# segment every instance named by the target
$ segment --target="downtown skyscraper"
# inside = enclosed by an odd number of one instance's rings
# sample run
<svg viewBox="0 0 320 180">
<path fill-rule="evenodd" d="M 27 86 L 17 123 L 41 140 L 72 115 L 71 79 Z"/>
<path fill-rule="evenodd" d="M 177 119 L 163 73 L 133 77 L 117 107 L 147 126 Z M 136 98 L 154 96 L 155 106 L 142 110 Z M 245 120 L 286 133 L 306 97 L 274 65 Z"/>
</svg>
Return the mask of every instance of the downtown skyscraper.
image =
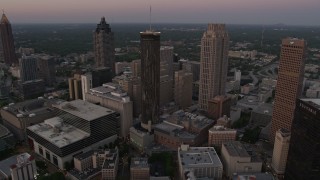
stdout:
<svg viewBox="0 0 320 180">
<path fill-rule="evenodd" d="M 114 35 L 109 24 L 106 23 L 105 17 L 102 17 L 100 22 L 97 26 L 96 30 L 93 33 L 95 60 L 95 66 L 98 67 L 111 67 L 114 73 L 114 61 L 115 57 L 114 50 Z"/>
<path fill-rule="evenodd" d="M 279 65 L 277 85 L 276 88 L 274 108 L 272 117 L 271 134 L 270 140 L 274 141 L 276 133 L 280 128 L 286 129 L 290 131 L 291 129 L 292 122 L 294 118 L 294 114 L 296 103 L 296 99 L 300 97 L 302 93 L 304 73 L 304 67 L 306 55 L 306 42 L 301 39 L 291 38 L 287 38 L 282 40 L 281 52 Z"/>
<path fill-rule="evenodd" d="M 225 86 L 227 78 L 228 64 L 229 37 L 224 24 L 209 24 L 206 33 L 205 31 L 201 40 L 200 70 L 199 97 L 199 108 L 207 112 L 208 108 L 208 101 L 212 99 L 216 96 L 225 94 Z"/>
<path fill-rule="evenodd" d="M 151 126 L 159 122 L 159 114 L 160 92 L 160 32 L 147 31 L 140 33 L 141 53 L 141 92 L 142 94 L 141 122 L 142 127 L 146 129 L 151 130 Z"/>
<path fill-rule="evenodd" d="M 5 63 L 5 64 L 9 65 L 9 66 L 13 64 L 17 65 L 18 63 L 18 61 L 15 54 L 15 49 L 14 42 L 11 25 L 6 15 L 3 12 L 2 17 L 0 23 L 0 61 L 4 61 Z"/>
</svg>

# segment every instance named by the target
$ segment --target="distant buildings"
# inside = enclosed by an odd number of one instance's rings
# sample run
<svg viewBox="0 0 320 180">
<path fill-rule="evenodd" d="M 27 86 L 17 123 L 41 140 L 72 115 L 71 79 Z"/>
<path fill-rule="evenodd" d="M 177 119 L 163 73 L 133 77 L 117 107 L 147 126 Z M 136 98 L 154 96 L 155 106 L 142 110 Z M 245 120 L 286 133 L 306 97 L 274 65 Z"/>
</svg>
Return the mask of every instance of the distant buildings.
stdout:
<svg viewBox="0 0 320 180">
<path fill-rule="evenodd" d="M 82 87 L 81 78 L 81 74 L 74 74 L 74 77 L 73 78 L 69 78 L 68 80 L 69 90 L 69 96 L 70 100 L 74 100 L 81 99 L 83 98 Z"/>
<path fill-rule="evenodd" d="M 279 175 L 283 175 L 285 171 L 287 160 L 287 159 L 289 148 L 291 134 L 290 131 L 289 131 L 285 129 L 279 129 L 276 133 L 274 146 L 272 158 L 272 167 L 275 172 Z"/>
<path fill-rule="evenodd" d="M 142 94 L 141 125 L 150 131 L 153 124 L 157 124 L 159 121 L 159 106 L 160 100 L 159 102 L 160 94 L 160 32 L 145 31 L 140 33 L 141 45 L 141 90 Z"/>
<path fill-rule="evenodd" d="M 216 125 L 209 129 L 208 144 L 209 146 L 213 146 L 219 148 L 221 148 L 222 144 L 229 141 L 235 141 L 236 139 L 237 130 L 228 128 L 223 126 Z"/>
<path fill-rule="evenodd" d="M 165 76 L 160 76 L 160 90 L 159 105 L 162 106 L 169 103 L 173 101 L 173 85 L 173 79 L 168 75 L 163 75 Z"/>
<path fill-rule="evenodd" d="M 184 109 L 192 105 L 192 80 L 193 78 L 192 73 L 190 73 L 182 70 L 180 71 L 176 71 L 175 74 L 175 79 L 174 84 L 175 82 L 174 89 L 174 95 L 175 103 Z"/>
<path fill-rule="evenodd" d="M 58 110 L 57 115 L 54 117 L 46 120 L 42 123 L 33 125 L 27 128 L 27 132 L 30 146 L 37 154 L 43 157 L 61 169 L 64 169 L 66 162 L 70 163 L 74 156 L 99 147 L 114 141 L 119 133 L 119 114 L 109 109 L 80 100 L 74 100 L 76 101 L 64 102 L 55 106 Z"/>
<path fill-rule="evenodd" d="M 37 68 L 37 59 L 31 56 L 22 56 L 21 60 L 20 58 L 19 60 L 20 72 L 21 70 L 20 75 L 21 76 L 20 78 L 22 82 L 35 80 L 38 79 Z"/>
<path fill-rule="evenodd" d="M 69 177 L 73 180 L 94 179 L 100 177 L 104 180 L 111 180 L 116 179 L 117 175 L 119 160 L 119 152 L 117 148 L 116 149 L 96 150 L 92 150 L 75 156 L 73 162 L 74 160 L 74 169 L 68 171 L 68 177 Z"/>
<path fill-rule="evenodd" d="M 45 93 L 45 82 L 41 79 L 35 79 L 37 80 L 33 80 L 22 82 L 18 82 L 17 87 L 18 92 L 17 97 L 18 97 L 22 100 L 30 99 L 35 98 L 41 96 Z"/>
<path fill-rule="evenodd" d="M 208 135 L 208 131 L 214 124 L 216 122 L 203 116 L 197 115 L 182 111 L 177 111 L 172 115 L 168 117 L 161 123 L 154 126 L 154 139 L 156 143 L 161 144 L 169 148 L 176 150 L 182 144 L 187 144 L 193 146 L 200 146 L 207 141 Z"/>
<path fill-rule="evenodd" d="M 154 134 L 153 134 L 149 132 L 145 129 L 139 126 L 135 126 L 130 128 L 130 142 L 133 146 L 135 148 L 139 150 L 140 151 L 142 151 L 148 146 L 154 142 Z"/>
<path fill-rule="evenodd" d="M 53 86 L 55 82 L 55 61 L 54 57 L 46 55 L 41 55 L 41 54 L 36 56 L 37 62 L 37 68 L 38 78 L 43 79 L 47 86 Z"/>
<path fill-rule="evenodd" d="M 298 179 L 318 179 L 320 176 L 320 153 L 319 149 L 320 145 L 320 129 L 319 131 L 320 123 L 320 103 L 319 99 L 298 99 L 296 103 L 295 116 L 292 125 L 291 133 L 291 137 L 287 162 L 285 173 L 285 180 Z"/>
<path fill-rule="evenodd" d="M 149 180 L 150 178 L 150 168 L 148 162 L 148 158 L 142 158 L 136 157 L 131 159 L 130 172 L 130 179 L 133 180 Z"/>
<path fill-rule="evenodd" d="M 208 101 L 218 95 L 225 95 L 225 85 L 227 80 L 228 62 L 229 37 L 224 24 L 209 24 L 207 31 L 203 35 L 201 42 L 201 49 L 200 72 L 200 76 L 199 103 L 199 108 L 207 112 L 208 108 Z"/>
<path fill-rule="evenodd" d="M 169 77 L 171 78 L 169 79 L 173 79 L 174 72 L 173 69 L 173 52 L 174 48 L 171 46 L 161 46 L 160 49 L 160 62 L 164 62 L 162 63 L 166 64 Z"/>
<path fill-rule="evenodd" d="M 193 82 L 199 81 L 200 77 L 200 62 L 196 61 L 182 60 L 180 60 L 182 64 L 182 70 L 184 70 L 193 74 Z"/>
<path fill-rule="evenodd" d="M 223 170 L 223 166 L 214 148 L 212 147 L 189 147 L 189 145 L 180 145 L 182 146 L 178 148 L 178 157 L 179 175 L 179 179 L 184 180 L 192 180 L 206 178 L 210 179 L 221 180 L 222 178 Z"/>
<path fill-rule="evenodd" d="M 304 66 L 306 55 L 306 42 L 307 41 L 293 38 L 287 38 L 282 40 L 282 44 L 278 76 L 278 82 L 277 82 L 275 98 L 274 109 L 272 117 L 271 135 L 270 140 L 274 142 L 276 131 L 282 128 L 290 130 L 294 115 L 296 99 L 300 97 L 302 93 L 304 73 Z"/>
<path fill-rule="evenodd" d="M 4 107 L 0 110 L 3 121 L 4 126 L 8 128 L 15 136 L 17 140 L 22 141 L 26 139 L 26 128 L 31 125 L 40 123 L 47 119 L 54 117 L 57 112 L 57 110 L 52 106 L 57 103 L 62 102 L 62 100 L 56 99 L 48 99 L 41 98 L 37 99 L 33 99 L 15 104 L 10 104 Z"/>
<path fill-rule="evenodd" d="M 11 175 L 11 179 L 14 180 L 31 180 L 36 179 L 35 177 L 37 174 L 37 169 L 34 157 L 27 153 L 24 153 L 17 156 L 17 163 L 10 166 Z"/>
<path fill-rule="evenodd" d="M 251 111 L 250 124 L 254 125 L 252 126 L 266 127 L 267 125 L 271 123 L 272 116 L 273 110 L 273 105 L 271 104 L 265 103 L 260 105 L 255 109 L 254 109 Z"/>
<path fill-rule="evenodd" d="M 221 154 L 225 172 L 227 176 L 227 177 L 232 178 L 234 173 L 243 173 L 241 172 L 254 173 L 261 172 L 262 166 L 262 162 L 258 157 L 251 149 L 240 142 L 238 141 L 230 141 L 222 144 Z"/>
<path fill-rule="evenodd" d="M 97 24 L 97 27 L 93 33 L 93 40 L 95 56 L 95 66 L 98 67 L 108 67 L 113 69 L 114 71 L 114 60 L 115 56 L 114 51 L 114 35 L 112 31 L 111 30 L 110 25 L 106 23 L 105 17 L 102 17 L 100 22 L 101 23 Z"/>
<path fill-rule="evenodd" d="M 3 12 L 2 17 L 0 22 L 0 61 L 2 61 L 9 66 L 13 65 L 18 65 L 18 60 L 16 57 L 15 52 L 14 39 L 13 37 L 11 25 L 6 15 Z M 1 58 L 2 56 L 3 58 L 2 60 Z"/>
<path fill-rule="evenodd" d="M 120 115 L 120 136 L 122 137 L 126 137 L 129 133 L 129 128 L 132 126 L 133 122 L 133 103 L 127 93 L 122 90 L 118 85 L 111 83 L 106 83 L 102 86 L 96 87 L 89 90 L 86 94 L 86 101 L 97 104 L 115 111 L 119 113 Z"/>
</svg>

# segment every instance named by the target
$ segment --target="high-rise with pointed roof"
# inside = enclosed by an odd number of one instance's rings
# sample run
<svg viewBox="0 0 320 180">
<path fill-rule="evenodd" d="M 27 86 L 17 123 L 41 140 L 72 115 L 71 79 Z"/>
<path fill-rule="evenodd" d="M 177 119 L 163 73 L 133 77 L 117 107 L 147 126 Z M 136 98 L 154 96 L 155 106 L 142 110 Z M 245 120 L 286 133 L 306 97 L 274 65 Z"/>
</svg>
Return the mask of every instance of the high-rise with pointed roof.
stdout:
<svg viewBox="0 0 320 180">
<path fill-rule="evenodd" d="M 2 17 L 0 23 L 0 61 L 4 61 L 7 65 L 18 64 L 18 61 L 15 55 L 15 51 L 14 42 L 11 25 L 7 17 L 3 11 Z"/>
<path fill-rule="evenodd" d="M 224 24 L 209 24 L 206 33 L 205 31 L 201 40 L 201 54 L 200 67 L 199 100 L 199 108 L 207 112 L 208 108 L 208 101 L 212 99 L 216 96 L 225 94 L 225 86 L 227 78 L 228 64 L 228 55 L 229 41 L 229 37 Z"/>
<path fill-rule="evenodd" d="M 96 29 L 93 33 L 94 46 L 95 58 L 95 63 L 96 67 L 109 67 L 113 69 L 114 71 L 114 60 L 115 56 L 114 51 L 114 35 L 109 24 L 108 25 L 104 17 L 102 17 L 100 23 L 98 24 Z"/>
</svg>

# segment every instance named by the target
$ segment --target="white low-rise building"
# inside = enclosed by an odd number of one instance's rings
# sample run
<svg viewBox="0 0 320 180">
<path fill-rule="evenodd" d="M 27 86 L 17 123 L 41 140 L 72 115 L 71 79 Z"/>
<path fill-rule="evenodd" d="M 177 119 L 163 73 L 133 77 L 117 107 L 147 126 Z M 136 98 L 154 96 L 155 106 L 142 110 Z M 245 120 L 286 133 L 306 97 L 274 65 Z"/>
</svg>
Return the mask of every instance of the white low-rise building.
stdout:
<svg viewBox="0 0 320 180">
<path fill-rule="evenodd" d="M 178 162 L 180 179 L 185 180 L 193 180 L 201 178 L 206 178 L 218 180 L 222 179 L 223 167 L 223 166 L 214 148 L 212 147 L 189 147 L 189 145 L 181 145 L 181 146 L 178 150 Z"/>
</svg>

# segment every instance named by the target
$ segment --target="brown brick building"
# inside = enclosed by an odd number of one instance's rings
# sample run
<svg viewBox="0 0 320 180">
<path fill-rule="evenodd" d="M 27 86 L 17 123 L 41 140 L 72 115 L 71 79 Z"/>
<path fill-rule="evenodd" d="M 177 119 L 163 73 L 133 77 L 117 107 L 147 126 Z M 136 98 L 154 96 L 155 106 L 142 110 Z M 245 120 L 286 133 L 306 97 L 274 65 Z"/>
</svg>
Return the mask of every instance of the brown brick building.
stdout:
<svg viewBox="0 0 320 180">
<path fill-rule="evenodd" d="M 290 38 L 282 39 L 282 43 L 280 59 L 278 75 L 278 79 L 276 89 L 274 108 L 273 113 L 272 120 L 271 135 L 270 140 L 274 142 L 276 132 L 281 128 L 290 130 L 294 115 L 296 99 L 300 97 L 302 92 L 304 73 L 304 67 L 306 55 L 306 41 L 301 39 Z"/>
</svg>

